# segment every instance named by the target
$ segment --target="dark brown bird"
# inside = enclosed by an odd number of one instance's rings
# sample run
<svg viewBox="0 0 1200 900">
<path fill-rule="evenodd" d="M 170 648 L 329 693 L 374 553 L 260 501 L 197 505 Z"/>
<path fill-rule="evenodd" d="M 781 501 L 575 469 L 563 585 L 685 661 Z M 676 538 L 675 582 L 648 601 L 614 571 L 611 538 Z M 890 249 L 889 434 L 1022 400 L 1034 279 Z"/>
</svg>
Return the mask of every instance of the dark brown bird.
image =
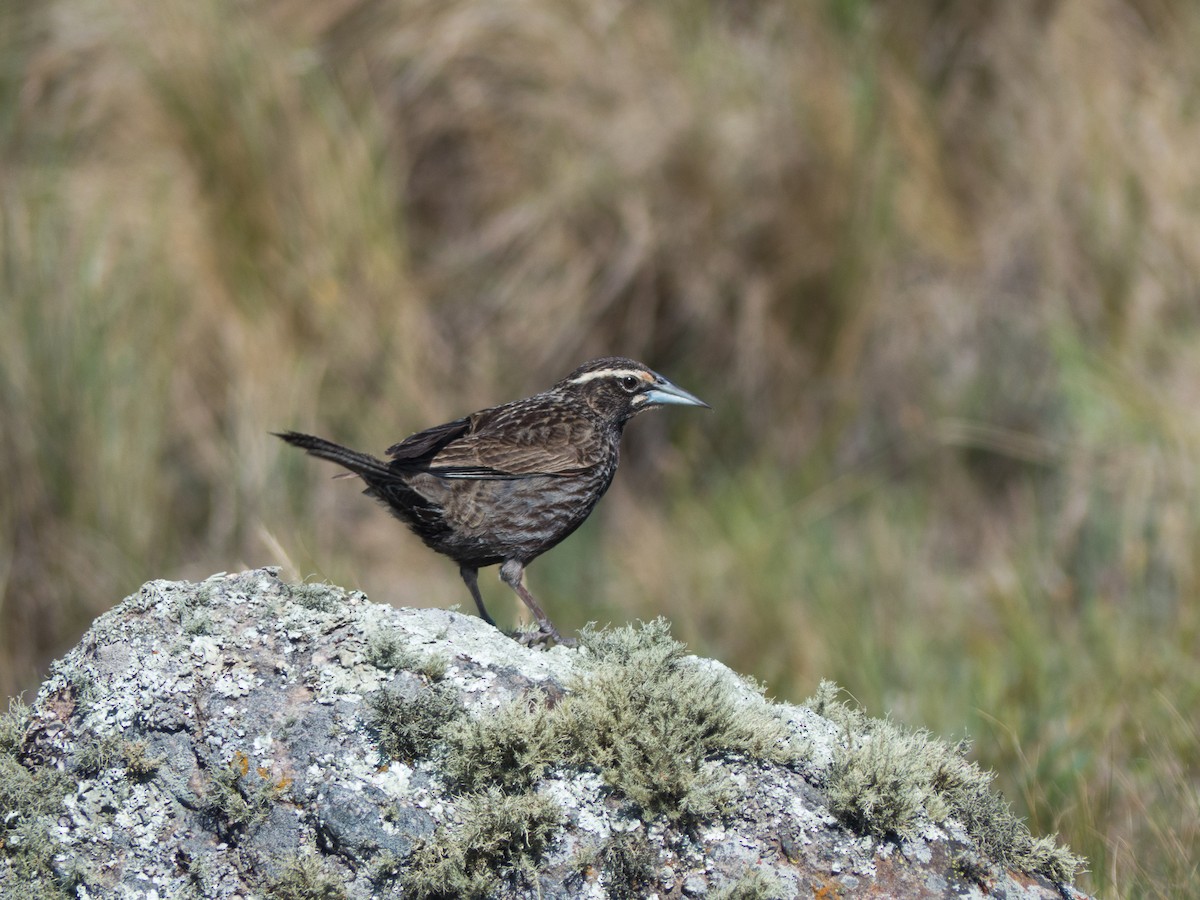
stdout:
<svg viewBox="0 0 1200 900">
<path fill-rule="evenodd" d="M 288 431 L 277 436 L 317 457 L 332 461 L 358 475 L 368 485 L 364 493 L 381 501 L 432 549 L 455 560 L 483 620 L 495 624 L 485 608 L 477 583 L 478 568 L 500 564 L 500 578 L 514 590 L 536 617 L 541 631 L 533 639 L 565 641 L 522 582 L 524 569 L 530 562 L 565 539 L 583 523 L 612 482 L 619 460 L 619 443 L 626 422 L 643 411 L 666 405 L 709 406 L 643 365 L 627 358 L 609 357 L 585 363 L 546 392 L 481 411 L 420 432 L 387 449 L 388 462 L 314 436 Z"/>
</svg>

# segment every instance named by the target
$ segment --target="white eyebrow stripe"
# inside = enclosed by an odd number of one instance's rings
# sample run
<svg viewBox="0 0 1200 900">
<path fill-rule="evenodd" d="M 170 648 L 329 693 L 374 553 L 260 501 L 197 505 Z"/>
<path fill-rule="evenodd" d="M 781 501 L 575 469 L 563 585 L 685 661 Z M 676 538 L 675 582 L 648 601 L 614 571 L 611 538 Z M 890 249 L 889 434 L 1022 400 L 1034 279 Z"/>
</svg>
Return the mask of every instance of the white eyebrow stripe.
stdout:
<svg viewBox="0 0 1200 900">
<path fill-rule="evenodd" d="M 593 372 L 589 372 L 569 380 L 570 384 L 582 384 L 600 378 L 608 378 L 632 376 L 649 383 L 653 382 L 653 376 L 643 370 L 623 369 L 604 369 Z"/>
</svg>

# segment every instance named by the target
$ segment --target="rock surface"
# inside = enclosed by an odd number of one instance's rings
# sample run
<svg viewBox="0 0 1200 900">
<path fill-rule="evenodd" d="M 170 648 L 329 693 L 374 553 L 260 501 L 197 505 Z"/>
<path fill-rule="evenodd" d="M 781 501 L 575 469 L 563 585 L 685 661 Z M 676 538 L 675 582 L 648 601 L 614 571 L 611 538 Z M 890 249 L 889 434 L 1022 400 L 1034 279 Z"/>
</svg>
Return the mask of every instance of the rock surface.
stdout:
<svg viewBox="0 0 1200 900">
<path fill-rule="evenodd" d="M 806 707 L 770 703 L 750 684 L 718 663 L 683 656 L 661 624 L 585 635 L 582 649 L 527 649 L 471 615 L 373 605 L 364 595 L 325 585 L 288 585 L 267 568 L 192 584 L 153 581 L 96 622 L 78 647 L 56 664 L 31 709 L 14 708 L 0 731 L 0 897 L 277 898 L 455 897 L 634 898 L 952 897 L 1082 898 L 1070 887 L 1013 867 L 1016 858 L 1035 872 L 1069 876 L 1076 860 L 1009 823 L 1023 856 L 956 815 L 972 806 L 945 802 L 941 788 L 888 795 L 874 749 L 865 783 L 847 759 L 883 739 L 855 737 L 852 715 L 835 722 Z M 924 803 L 900 814 L 887 803 L 902 794 Z"/>
</svg>

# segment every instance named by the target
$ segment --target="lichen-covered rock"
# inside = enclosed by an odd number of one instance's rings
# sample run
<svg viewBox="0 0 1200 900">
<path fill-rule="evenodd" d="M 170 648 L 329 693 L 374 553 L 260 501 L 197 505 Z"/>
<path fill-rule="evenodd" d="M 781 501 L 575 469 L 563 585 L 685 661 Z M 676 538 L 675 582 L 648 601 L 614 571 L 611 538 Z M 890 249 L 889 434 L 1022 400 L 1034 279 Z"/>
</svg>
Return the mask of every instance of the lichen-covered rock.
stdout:
<svg viewBox="0 0 1200 900">
<path fill-rule="evenodd" d="M 191 583 L 152 582 L 97 621 L 78 647 L 57 664 L 31 708 L 16 705 L 0 722 L 0 897 L 288 898 L 451 897 L 636 898 L 944 897 L 1081 898 L 1065 884 L 1079 861 L 1049 840 L 1034 840 L 988 787 L 988 778 L 954 748 L 865 716 L 839 703 L 829 685 L 805 708 L 769 703 L 755 686 L 715 662 L 685 656 L 662 623 L 584 634 L 581 649 L 527 649 L 472 616 L 372 605 L 363 594 L 324 585 L 289 585 L 267 569 Z"/>
</svg>

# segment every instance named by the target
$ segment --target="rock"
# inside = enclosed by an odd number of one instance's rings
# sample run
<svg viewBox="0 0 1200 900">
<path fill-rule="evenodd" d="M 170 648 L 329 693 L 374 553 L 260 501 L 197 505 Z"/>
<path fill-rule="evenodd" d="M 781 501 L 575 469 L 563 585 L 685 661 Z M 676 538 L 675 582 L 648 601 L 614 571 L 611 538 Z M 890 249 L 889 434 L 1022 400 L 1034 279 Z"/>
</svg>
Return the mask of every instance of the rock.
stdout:
<svg viewBox="0 0 1200 900">
<path fill-rule="evenodd" d="M 395 609 L 333 586 L 282 583 L 271 568 L 196 583 L 152 582 L 99 619 L 77 647 L 55 665 L 31 709 L 16 704 L 0 726 L 0 896 L 9 897 L 281 898 L 466 897 L 619 898 L 965 897 L 1040 898 L 1083 897 L 1066 883 L 1080 861 L 1048 839 L 1034 840 L 988 786 L 989 778 L 954 748 L 868 717 L 840 703 L 828 684 L 807 707 L 770 703 L 757 687 L 714 661 L 685 656 L 662 622 L 583 635 L 582 649 L 527 649 L 474 617 L 441 610 Z"/>
</svg>

